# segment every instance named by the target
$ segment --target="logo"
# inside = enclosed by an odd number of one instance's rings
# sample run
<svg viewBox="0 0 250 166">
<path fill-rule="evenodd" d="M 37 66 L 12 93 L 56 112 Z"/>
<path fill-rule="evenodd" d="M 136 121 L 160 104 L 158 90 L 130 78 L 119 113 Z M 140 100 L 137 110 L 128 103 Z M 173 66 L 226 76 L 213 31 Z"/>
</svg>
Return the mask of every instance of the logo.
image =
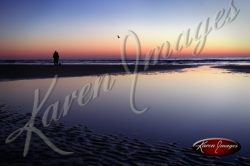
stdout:
<svg viewBox="0 0 250 166">
<path fill-rule="evenodd" d="M 241 148 L 241 147 L 240 143 L 237 142 L 229 139 L 223 138 L 208 138 L 206 139 L 200 140 L 194 143 L 193 146 L 193 150 L 197 152 L 205 155 L 216 156 L 223 156 L 232 154 L 238 152 Z"/>
</svg>

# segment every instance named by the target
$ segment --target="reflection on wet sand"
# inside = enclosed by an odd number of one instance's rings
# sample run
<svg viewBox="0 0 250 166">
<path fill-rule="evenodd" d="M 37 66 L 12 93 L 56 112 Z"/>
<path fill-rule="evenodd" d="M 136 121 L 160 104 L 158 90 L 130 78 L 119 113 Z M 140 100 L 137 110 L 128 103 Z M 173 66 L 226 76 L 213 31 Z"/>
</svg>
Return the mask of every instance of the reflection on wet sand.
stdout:
<svg viewBox="0 0 250 166">
<path fill-rule="evenodd" d="M 24 114 L 8 110 L 6 106 L 0 104 L 0 123 L 2 131 L 0 138 L 1 143 L 0 150 L 1 165 L 25 165 L 34 164 L 38 166 L 43 165 L 53 165 L 57 164 L 70 165 L 94 165 L 97 163 L 104 165 L 124 165 L 122 164 L 135 165 L 141 164 L 152 165 L 164 164 L 173 165 L 246 165 L 250 163 L 250 158 L 238 157 L 234 160 L 229 162 L 220 160 L 222 158 L 201 155 L 196 153 L 191 148 L 181 148 L 178 144 L 161 141 L 161 142 L 150 144 L 140 140 L 126 137 L 127 136 L 115 135 L 105 135 L 99 134 L 82 125 L 78 125 L 67 128 L 61 123 L 49 127 L 43 130 L 56 145 L 74 152 L 74 154 L 67 156 L 63 156 L 56 153 L 50 149 L 41 142 L 40 138 L 35 136 L 33 138 L 29 155 L 25 158 L 22 157 L 23 142 L 25 141 L 24 134 L 12 144 L 5 144 L 3 143 L 6 137 L 6 134 L 16 129 L 16 126 L 22 126 L 25 121 L 29 118 L 30 114 Z M 42 126 L 40 120 L 36 121 L 37 126 Z"/>
<path fill-rule="evenodd" d="M 202 165 L 206 163 L 221 165 L 230 164 L 249 164 L 249 159 L 236 156 L 249 156 L 249 142 L 248 133 L 250 129 L 249 102 L 250 95 L 248 74 L 228 73 L 225 69 L 212 68 L 208 65 L 199 67 L 146 73 L 139 73 L 135 99 L 139 106 L 149 107 L 150 110 L 141 115 L 134 114 L 129 107 L 129 91 L 133 74 L 122 74 L 109 75 L 116 81 L 112 91 L 103 94 L 97 99 L 87 105 L 83 109 L 73 102 L 71 112 L 64 118 L 46 128 L 42 127 L 41 120 L 36 121 L 36 125 L 57 145 L 63 149 L 76 152 L 75 154 L 67 157 L 59 155 L 47 147 L 40 138 L 35 135 L 32 137 L 30 151 L 26 159 L 22 158 L 25 134 L 20 137 L 14 142 L 10 144 L 4 144 L 5 140 L 9 134 L 21 127 L 29 120 L 32 109 L 35 89 L 39 88 L 43 97 L 51 82 L 51 78 L 5 81 L 0 81 L 1 92 L 0 97 L 1 104 L 0 123 L 2 132 L 1 139 L 1 159 L 6 163 L 12 164 L 16 163 L 44 165 L 45 159 L 51 163 L 83 163 L 92 164 L 97 161 L 106 164 L 111 162 L 119 164 L 125 163 L 140 164 L 166 163 L 170 165 Z M 239 141 L 243 149 L 234 155 L 222 158 L 201 156 L 194 153 L 191 149 L 193 143 L 198 140 L 211 137 L 224 137 Z M 59 79 L 57 84 L 45 107 L 58 100 L 63 101 L 66 96 L 88 83 L 93 83 L 100 76 L 84 76 L 82 77 L 64 77 Z M 13 157 L 19 162 L 14 162 Z"/>
</svg>

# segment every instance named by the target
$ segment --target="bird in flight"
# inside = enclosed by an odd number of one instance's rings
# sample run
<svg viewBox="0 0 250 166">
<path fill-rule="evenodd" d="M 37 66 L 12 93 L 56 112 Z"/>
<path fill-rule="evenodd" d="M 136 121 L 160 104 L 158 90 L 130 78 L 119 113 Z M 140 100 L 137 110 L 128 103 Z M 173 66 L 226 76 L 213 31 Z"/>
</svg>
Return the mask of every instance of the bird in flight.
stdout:
<svg viewBox="0 0 250 166">
<path fill-rule="evenodd" d="M 117 36 L 118 40 L 120 37 L 118 34 Z"/>
</svg>

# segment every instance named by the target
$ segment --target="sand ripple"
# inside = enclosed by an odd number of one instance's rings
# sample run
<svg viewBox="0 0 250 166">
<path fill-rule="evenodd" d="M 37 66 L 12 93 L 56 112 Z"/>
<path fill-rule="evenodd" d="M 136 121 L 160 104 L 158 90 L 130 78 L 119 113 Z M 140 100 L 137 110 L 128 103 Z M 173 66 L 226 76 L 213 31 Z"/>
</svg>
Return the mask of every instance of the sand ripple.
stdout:
<svg viewBox="0 0 250 166">
<path fill-rule="evenodd" d="M 88 127 L 80 125 L 69 128 L 67 128 L 62 124 L 54 124 L 47 128 L 43 128 L 40 122 L 36 120 L 36 126 L 46 134 L 55 145 L 65 150 L 76 152 L 72 155 L 68 156 L 61 156 L 49 148 L 39 137 L 34 134 L 33 135 L 29 152 L 27 158 L 22 157 L 25 138 L 25 133 L 16 140 L 10 144 L 5 144 L 5 140 L 10 133 L 19 128 L 23 127 L 30 117 L 30 114 L 22 114 L 17 111 L 11 111 L 4 105 L 0 105 L 0 123 L 1 127 L 0 144 L 0 166 L 11 165 L 25 166 L 30 165 L 58 165 L 62 166 L 75 165 L 134 165 L 188 165 L 192 166 L 197 165 L 214 165 L 250 165 L 250 158 L 240 157 L 235 158 L 233 161 L 227 162 L 218 157 L 204 156 L 194 153 L 191 148 L 183 148 L 174 143 L 161 142 L 154 144 L 147 143 L 137 139 L 128 138 L 124 136 L 110 135 L 102 135 L 91 131 Z"/>
</svg>

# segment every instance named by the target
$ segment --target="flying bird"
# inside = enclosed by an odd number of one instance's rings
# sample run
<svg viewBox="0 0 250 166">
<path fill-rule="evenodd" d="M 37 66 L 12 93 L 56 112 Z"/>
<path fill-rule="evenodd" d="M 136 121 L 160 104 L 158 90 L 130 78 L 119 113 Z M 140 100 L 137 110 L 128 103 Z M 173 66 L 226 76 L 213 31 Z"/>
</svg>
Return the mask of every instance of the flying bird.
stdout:
<svg viewBox="0 0 250 166">
<path fill-rule="evenodd" d="M 118 34 L 117 36 L 118 40 L 120 37 Z"/>
</svg>

